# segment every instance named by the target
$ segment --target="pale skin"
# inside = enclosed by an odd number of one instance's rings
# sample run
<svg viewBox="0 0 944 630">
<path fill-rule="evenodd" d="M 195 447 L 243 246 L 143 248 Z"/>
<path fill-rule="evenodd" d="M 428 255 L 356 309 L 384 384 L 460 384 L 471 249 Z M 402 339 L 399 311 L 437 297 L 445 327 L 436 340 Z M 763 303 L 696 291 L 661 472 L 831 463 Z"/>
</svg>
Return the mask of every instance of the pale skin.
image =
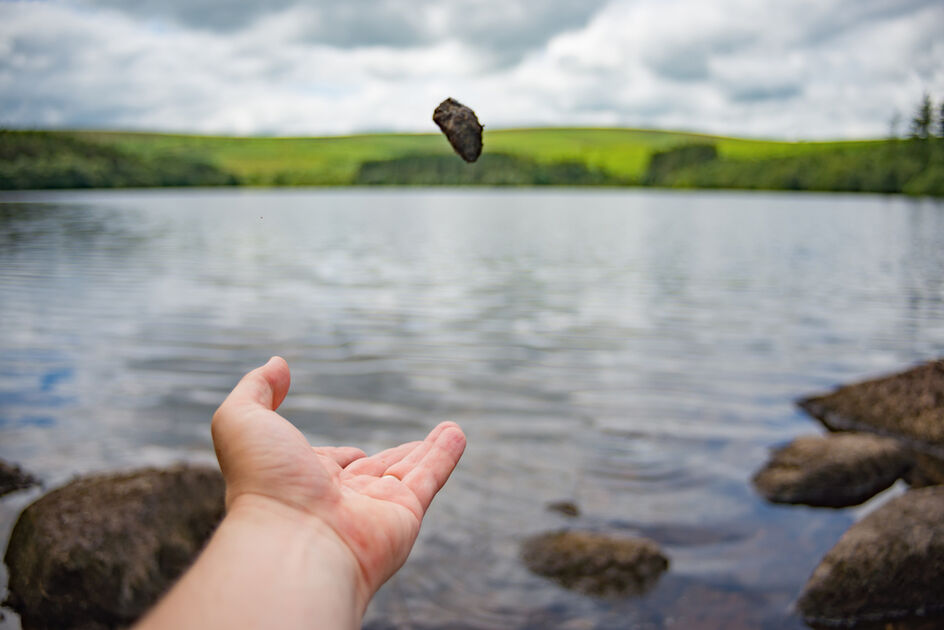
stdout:
<svg viewBox="0 0 944 630">
<path fill-rule="evenodd" d="M 465 437 L 456 423 L 442 422 L 422 441 L 406 443 L 371 456 L 354 447 L 312 447 L 302 433 L 276 411 L 289 390 L 290 372 L 285 360 L 274 356 L 269 362 L 246 375 L 214 414 L 212 424 L 214 446 L 226 483 L 226 516 L 197 561 L 136 628 L 140 629 L 309 628 L 338 629 L 358 628 L 370 598 L 404 563 L 416 539 L 427 508 L 456 465 L 465 447 Z"/>
</svg>

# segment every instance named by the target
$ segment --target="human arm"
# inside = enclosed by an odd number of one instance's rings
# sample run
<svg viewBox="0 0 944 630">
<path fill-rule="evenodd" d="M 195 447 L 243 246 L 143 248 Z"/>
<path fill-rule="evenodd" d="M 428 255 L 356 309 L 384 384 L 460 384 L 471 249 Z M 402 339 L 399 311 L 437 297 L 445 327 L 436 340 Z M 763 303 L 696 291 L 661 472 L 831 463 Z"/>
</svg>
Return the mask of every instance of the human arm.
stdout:
<svg viewBox="0 0 944 630">
<path fill-rule="evenodd" d="M 465 437 L 455 423 L 441 423 L 421 442 L 410 442 L 369 457 L 358 449 L 346 447 L 311 447 L 301 432 L 275 412 L 288 391 L 290 377 L 287 363 L 276 357 L 244 377 L 214 415 L 212 427 L 215 448 L 226 482 L 227 515 L 199 558 L 167 596 L 142 620 L 139 629 L 264 627 L 295 628 L 357 628 L 372 594 L 404 563 L 417 536 L 422 518 L 431 500 L 450 475 L 465 447 Z"/>
</svg>

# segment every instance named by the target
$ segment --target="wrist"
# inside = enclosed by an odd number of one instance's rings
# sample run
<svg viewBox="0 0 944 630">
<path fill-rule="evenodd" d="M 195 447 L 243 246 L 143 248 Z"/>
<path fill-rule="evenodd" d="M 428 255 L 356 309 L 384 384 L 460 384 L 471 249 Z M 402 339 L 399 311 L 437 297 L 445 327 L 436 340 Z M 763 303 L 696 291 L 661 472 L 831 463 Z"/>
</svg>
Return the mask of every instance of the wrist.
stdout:
<svg viewBox="0 0 944 630">
<path fill-rule="evenodd" d="M 319 596 L 327 593 L 323 590 L 326 586 L 339 598 L 338 602 L 349 601 L 355 615 L 358 628 L 371 595 L 356 557 L 350 549 L 330 526 L 317 516 L 273 498 L 247 492 L 233 499 L 221 526 L 252 530 L 255 535 L 279 541 L 286 551 L 294 556 L 292 565 L 303 573 L 314 577 Z"/>
</svg>

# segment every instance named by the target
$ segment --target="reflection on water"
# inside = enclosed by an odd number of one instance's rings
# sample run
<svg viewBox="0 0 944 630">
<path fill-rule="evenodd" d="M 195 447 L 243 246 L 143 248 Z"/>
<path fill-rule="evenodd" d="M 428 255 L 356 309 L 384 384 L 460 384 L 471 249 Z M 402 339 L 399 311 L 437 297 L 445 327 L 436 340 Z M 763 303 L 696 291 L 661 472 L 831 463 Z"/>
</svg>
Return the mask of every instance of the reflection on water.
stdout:
<svg viewBox="0 0 944 630">
<path fill-rule="evenodd" d="M 20 463 L 54 486 L 79 472 L 212 458 L 207 418 L 240 374 L 279 353 L 293 368 L 293 389 L 282 410 L 317 443 L 354 443 L 374 450 L 417 437 L 442 418 L 460 421 L 470 438 L 466 457 L 430 513 L 411 561 L 379 594 L 368 614 L 368 627 L 569 628 L 800 628 L 789 607 L 815 563 L 853 519 L 854 512 L 766 506 L 747 484 L 771 445 L 817 429 L 791 403 L 800 395 L 944 354 L 944 207 L 929 202 L 862 196 L 546 191 L 341 191 L 69 192 L 19 195 L 0 203 L 0 457 Z M 520 542 L 536 533 L 568 526 L 655 538 L 671 558 L 670 570 L 644 598 L 591 599 L 530 574 L 518 560 Z M 18 510 L 36 494 L 16 495 L 0 504 L 0 533 L 5 537 Z M 574 500 L 582 513 L 574 520 L 546 509 L 547 502 Z"/>
</svg>

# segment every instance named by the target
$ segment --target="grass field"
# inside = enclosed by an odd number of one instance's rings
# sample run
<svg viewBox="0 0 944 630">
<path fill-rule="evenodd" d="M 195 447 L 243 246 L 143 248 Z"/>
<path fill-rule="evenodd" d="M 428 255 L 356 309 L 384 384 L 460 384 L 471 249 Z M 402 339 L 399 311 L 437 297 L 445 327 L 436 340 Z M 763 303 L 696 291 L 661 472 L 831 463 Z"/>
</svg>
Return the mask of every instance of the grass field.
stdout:
<svg viewBox="0 0 944 630">
<path fill-rule="evenodd" d="M 924 140 L 881 140 L 818 142 L 792 142 L 724 137 L 681 132 L 617 128 L 538 128 L 485 131 L 483 159 L 471 167 L 459 160 L 441 134 L 375 134 L 312 138 L 232 137 L 104 131 L 0 131 L 0 189 L 241 185 L 258 186 L 338 186 L 356 184 L 409 185 L 648 185 L 668 187 L 857 191 L 944 195 L 944 141 L 937 137 Z M 654 172 L 654 155 L 664 168 Z"/>
<path fill-rule="evenodd" d="M 334 137 L 298 138 L 229 137 L 81 131 L 72 133 L 78 138 L 111 145 L 134 154 L 172 153 L 198 156 L 239 177 L 244 183 L 252 185 L 343 185 L 352 182 L 359 167 L 365 161 L 387 160 L 417 154 L 451 154 L 451 148 L 441 134 L 376 134 Z M 526 157 L 541 162 L 576 161 L 601 170 L 621 179 L 636 180 L 644 173 L 653 152 L 690 143 L 715 143 L 721 156 L 739 159 L 787 156 L 842 147 L 853 149 L 873 145 L 881 141 L 823 142 L 786 142 L 729 138 L 678 132 L 627 129 L 576 128 L 539 128 L 485 131 L 485 151 Z"/>
</svg>

